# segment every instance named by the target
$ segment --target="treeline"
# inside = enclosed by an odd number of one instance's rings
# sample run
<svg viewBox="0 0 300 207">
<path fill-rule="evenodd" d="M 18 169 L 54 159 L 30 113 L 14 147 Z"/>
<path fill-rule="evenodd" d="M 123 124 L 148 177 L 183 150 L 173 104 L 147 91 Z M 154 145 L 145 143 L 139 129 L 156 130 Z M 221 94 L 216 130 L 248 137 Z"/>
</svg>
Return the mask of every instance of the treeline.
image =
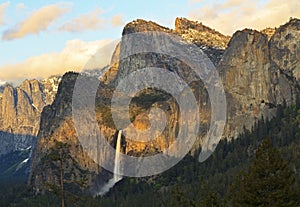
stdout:
<svg viewBox="0 0 300 207">
<path fill-rule="evenodd" d="M 282 106 L 278 106 L 276 116 L 271 120 L 261 119 L 253 127 L 251 131 L 245 129 L 243 133 L 236 139 L 226 139 L 221 141 L 218 145 L 216 150 L 210 158 L 202 164 L 198 162 L 199 151 L 192 155 L 188 155 L 178 164 L 169 170 L 158 176 L 147 179 L 142 179 L 126 178 L 113 189 L 106 197 L 99 199 L 103 206 L 196 206 L 232 206 L 234 196 L 232 191 L 233 185 L 236 185 L 236 178 L 243 173 L 247 174 L 255 159 L 257 150 L 265 138 L 269 137 L 272 143 L 269 147 L 275 147 L 278 151 L 279 155 L 283 157 L 283 163 L 286 162 L 287 168 L 291 173 L 291 180 L 295 179 L 295 190 L 298 194 L 293 200 L 300 196 L 300 176 L 299 172 L 300 166 L 300 106 L 298 104 L 290 107 Z"/>
<path fill-rule="evenodd" d="M 160 175 L 147 178 L 125 178 L 116 185 L 106 196 L 94 198 L 81 195 L 66 195 L 66 206 L 144 206 L 232 206 L 297 206 L 298 198 L 300 198 L 300 127 L 300 106 L 297 104 L 291 107 L 277 106 L 277 116 L 271 120 L 262 119 L 255 124 L 251 131 L 245 129 L 243 133 L 235 140 L 225 139 L 220 142 L 212 156 L 206 161 L 202 163 L 198 162 L 199 151 L 192 155 L 188 155 L 174 167 Z M 29 187 L 19 186 L 11 186 L 0 190 L 2 206 L 60 206 L 60 195 L 52 192 L 36 196 Z M 14 196 L 16 201 L 11 201 Z M 15 189 L 24 189 L 19 191 Z"/>
</svg>

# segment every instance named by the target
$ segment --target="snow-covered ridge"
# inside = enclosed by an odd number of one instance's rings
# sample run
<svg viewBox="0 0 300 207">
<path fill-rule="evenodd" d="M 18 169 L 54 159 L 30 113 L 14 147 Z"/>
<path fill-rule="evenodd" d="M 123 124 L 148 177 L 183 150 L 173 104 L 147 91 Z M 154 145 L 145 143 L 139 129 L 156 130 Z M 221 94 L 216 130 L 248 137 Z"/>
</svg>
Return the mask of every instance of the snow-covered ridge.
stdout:
<svg viewBox="0 0 300 207">
<path fill-rule="evenodd" d="M 54 100 L 56 93 L 57 93 L 59 84 L 61 80 L 61 76 L 52 76 L 52 77 L 42 80 L 41 83 L 43 86 L 43 98 L 46 105 L 51 104 Z"/>
</svg>

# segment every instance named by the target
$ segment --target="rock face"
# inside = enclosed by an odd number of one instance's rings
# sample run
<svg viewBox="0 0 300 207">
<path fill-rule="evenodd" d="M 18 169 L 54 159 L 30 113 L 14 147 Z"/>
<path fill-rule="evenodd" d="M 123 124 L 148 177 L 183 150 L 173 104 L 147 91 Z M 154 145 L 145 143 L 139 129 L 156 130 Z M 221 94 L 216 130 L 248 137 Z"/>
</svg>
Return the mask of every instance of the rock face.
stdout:
<svg viewBox="0 0 300 207">
<path fill-rule="evenodd" d="M 244 127 L 251 129 L 254 123 L 263 116 L 270 119 L 273 116 L 276 106 L 284 102 L 291 104 L 295 102 L 298 91 L 298 87 L 292 76 L 288 76 L 285 68 L 275 62 L 283 62 L 280 59 L 274 60 L 272 53 L 274 46 L 274 39 L 277 33 L 285 28 L 291 28 L 291 31 L 286 33 L 296 33 L 300 31 L 294 28 L 300 20 L 292 20 L 278 29 L 270 40 L 267 35 L 262 32 L 247 29 L 236 32 L 230 40 L 225 51 L 217 53 L 215 48 L 224 48 L 229 38 L 199 23 L 187 20 L 183 18 L 176 18 L 176 30 L 167 30 L 168 33 L 177 34 L 196 45 L 202 45 L 201 49 L 205 52 L 215 65 L 221 76 L 226 94 L 227 98 L 227 107 L 228 119 L 225 136 L 234 137 L 241 133 Z M 129 74 L 141 68 L 150 67 L 159 67 L 176 73 L 188 83 L 195 74 L 186 75 L 184 71 L 191 71 L 182 62 L 156 54 L 151 54 L 143 55 L 139 54 L 120 61 L 118 71 L 116 76 L 116 80 L 120 80 Z M 197 100 L 202 100 L 199 106 L 205 118 L 202 117 L 203 123 L 209 123 L 210 117 L 205 115 L 211 112 L 209 105 L 210 101 L 207 92 L 200 83 L 200 87 L 191 87 L 196 95 Z M 142 21 L 136 21 L 135 32 L 140 32 L 145 30 L 145 28 L 150 28 L 149 30 L 154 31 L 159 26 L 150 22 Z M 130 27 L 130 34 L 134 31 L 131 23 L 124 28 L 123 36 L 127 34 L 127 26 Z M 123 49 L 121 43 L 121 53 L 125 50 L 130 50 L 130 45 L 126 45 Z M 298 61 L 293 64 L 295 68 L 299 67 Z M 165 31 L 165 28 L 159 28 L 158 31 Z M 197 31 L 203 35 L 200 35 L 192 31 Z M 191 38 L 187 38 L 186 34 L 189 34 Z M 163 45 L 169 43 L 161 41 Z M 138 26 L 138 23 L 147 25 Z M 292 44 L 291 42 L 281 44 Z"/>
<path fill-rule="evenodd" d="M 300 62 L 300 23 L 299 19 L 291 19 L 288 23 L 278 28 L 272 37 L 270 41 L 270 55 L 272 62 L 286 74 L 291 77 L 295 77 L 299 83 L 300 73 L 300 66 L 299 68 Z"/>
<path fill-rule="evenodd" d="M 294 103 L 298 92 L 296 83 L 285 76 L 282 72 L 284 70 L 274 65 L 270 56 L 270 46 L 272 49 L 272 42 L 269 44 L 267 36 L 257 31 L 246 29 L 245 30 L 236 32 L 233 36 L 217 68 L 221 75 L 227 96 L 228 115 L 227 134 L 228 135 L 234 136 L 241 132 L 244 126 L 249 129 L 258 118 L 259 120 L 262 116 L 270 118 L 274 112 L 275 107 L 285 101 L 289 104 Z"/>
<path fill-rule="evenodd" d="M 60 80 L 60 77 L 51 77 L 53 78 L 46 79 L 42 81 L 34 80 L 25 80 L 19 87 L 15 88 L 10 85 L 6 85 L 3 89 L 3 91 L 0 95 L 0 131 L 16 135 L 16 138 L 14 142 L 16 142 L 17 137 L 36 136 L 38 132 L 40 123 L 40 119 L 41 113 L 45 105 L 51 104 L 53 100 L 57 91 L 57 86 Z M 0 150 L 0 154 L 7 153 L 9 149 L 1 151 Z M 25 139 L 21 138 L 21 139 L 26 143 Z M 0 143 L 2 140 L 0 138 Z M 13 142 L 10 144 L 13 145 Z"/>
<path fill-rule="evenodd" d="M 64 179 L 75 182 L 86 180 L 85 185 L 93 189 L 96 189 L 98 180 L 96 180 L 97 176 L 102 170 L 97 163 L 95 163 L 83 149 L 80 143 L 74 124 L 72 114 L 72 99 L 74 86 L 78 76 L 76 73 L 69 72 L 62 77 L 55 100 L 52 104 L 45 107 L 42 113 L 41 121 L 37 144 L 33 155 L 31 171 L 30 181 L 35 188 L 37 192 L 41 192 L 45 190 L 45 185 L 49 184 L 60 186 L 59 173 L 59 165 L 57 161 L 51 160 L 51 156 L 57 149 L 57 142 L 68 144 L 65 148 L 63 161 L 64 173 Z M 114 137 L 115 131 L 106 127 L 102 127 L 102 131 L 111 141 Z M 91 153 L 104 159 L 105 156 L 103 151 L 96 150 Z M 93 129 L 91 127 L 84 129 L 87 131 L 92 133 Z M 95 146 L 96 140 L 92 140 L 90 144 L 91 146 Z M 80 189 L 82 186 L 76 186 Z M 93 151 L 94 147 L 90 147 Z M 52 166 L 48 166 L 50 162 Z"/>
<path fill-rule="evenodd" d="M 226 49 L 230 39 L 230 36 L 226 36 L 217 31 L 206 26 L 201 23 L 194 21 L 189 20 L 185 18 L 176 18 L 175 23 L 175 34 L 179 35 L 184 39 L 196 45 L 201 48 L 204 53 L 208 56 L 215 65 L 217 65 L 221 58 L 225 49 Z"/>
<path fill-rule="evenodd" d="M 178 35 L 184 39 L 184 43 L 177 44 L 196 44 L 206 53 L 216 67 L 223 82 L 227 100 L 227 112 L 228 118 L 224 136 L 233 137 L 242 132 L 244 127 L 251 129 L 255 122 L 263 116 L 269 118 L 273 116 L 277 105 L 285 102 L 290 105 L 295 102 L 299 93 L 296 79 L 299 68 L 298 55 L 299 51 L 297 41 L 299 30 L 299 20 L 293 20 L 277 29 L 270 39 L 262 32 L 246 29 L 235 33 L 231 39 L 199 23 L 181 18 L 177 18 L 174 30 L 163 27 L 155 23 L 142 20 L 137 20 L 126 25 L 123 31 L 124 36 L 131 33 L 149 31 L 158 31 Z M 65 166 L 67 179 L 75 180 L 87 178 L 87 185 L 95 189 L 97 184 L 97 176 L 102 175 L 102 170 L 88 155 L 82 148 L 79 142 L 72 118 L 72 91 L 77 74 L 69 73 L 64 76 L 59 88 L 57 96 L 52 105 L 43 109 L 37 146 L 33 158 L 31 181 L 37 191 L 42 191 L 45 183 L 59 184 L 59 177 L 57 173 L 58 165 L 55 161 L 52 168 L 44 161 L 55 149 L 56 141 L 67 143 L 70 157 L 65 160 Z M 209 97 L 202 81 L 192 82 L 195 75 L 186 64 L 178 59 L 159 54 L 136 54 L 120 60 L 118 56 L 135 45 L 126 45 L 121 43 L 117 46 L 113 59 L 112 64 L 102 78 L 103 83 L 97 93 L 96 115 L 100 127 L 108 142 L 115 145 L 117 131 L 112 120 L 110 109 L 110 102 L 114 89 L 121 79 L 142 68 L 149 67 L 158 67 L 171 73 L 175 73 L 188 83 L 198 101 L 198 105 L 200 109 L 200 130 L 195 147 L 200 146 L 210 124 L 211 116 L 211 109 Z M 130 104 L 130 119 L 138 129 L 145 129 L 149 127 L 148 115 L 151 107 L 157 107 L 163 109 L 167 116 L 167 126 L 161 135 L 149 142 L 141 142 L 133 141 L 130 136 L 124 137 L 122 142 L 123 149 L 127 154 L 142 156 L 160 152 L 169 147 L 178 133 L 179 109 L 175 101 L 167 93 L 151 88 L 142 91 Z M 94 149 L 90 146 L 89 153 L 97 157 L 98 162 L 106 158 L 105 149 Z M 12 89 L 7 89 L 6 94 L 14 94 Z M 159 44 L 168 44 L 163 39 Z M 87 130 L 92 132 L 96 129 L 88 128 Z"/>
<path fill-rule="evenodd" d="M 39 118 L 44 106 L 50 104 L 54 99 L 55 95 L 57 91 L 57 86 L 60 80 L 56 77 L 42 81 L 34 80 L 25 80 L 19 87 L 15 88 L 8 84 L 4 89 L 1 100 L 1 111 L 0 126 L 0 130 L 18 134 L 26 134 L 36 136 L 39 129 Z"/>
</svg>

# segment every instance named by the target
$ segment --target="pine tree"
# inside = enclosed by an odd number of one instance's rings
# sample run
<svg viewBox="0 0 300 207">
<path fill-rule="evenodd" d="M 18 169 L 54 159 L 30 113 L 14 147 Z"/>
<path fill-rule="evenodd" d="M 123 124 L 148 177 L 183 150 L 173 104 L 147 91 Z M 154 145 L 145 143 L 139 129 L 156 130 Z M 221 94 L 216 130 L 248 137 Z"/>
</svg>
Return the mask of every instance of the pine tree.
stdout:
<svg viewBox="0 0 300 207">
<path fill-rule="evenodd" d="M 61 203 L 61 207 L 64 207 L 65 205 L 65 198 L 64 179 L 64 172 L 63 163 L 65 155 L 69 154 L 68 153 L 67 151 L 69 146 L 68 144 L 61 142 L 55 140 L 55 145 L 54 150 L 47 156 L 49 157 L 51 161 L 59 162 L 59 166 L 60 182 Z M 53 191 L 57 192 L 57 186 L 53 185 L 48 185 Z"/>
<path fill-rule="evenodd" d="M 287 164 L 282 158 L 278 150 L 273 147 L 271 139 L 267 138 L 262 141 L 262 142 L 257 150 L 255 159 L 249 169 L 248 173 L 241 172 L 235 181 L 230 192 L 232 193 L 231 198 L 233 206 L 241 206 L 250 207 L 254 206 L 267 207 L 294 207 L 299 205 L 299 200 L 294 186 L 295 180 L 294 174 Z"/>
<path fill-rule="evenodd" d="M 55 140 L 54 142 L 54 146 L 47 156 L 44 158 L 44 162 L 49 162 L 58 164 L 58 169 L 59 185 L 51 183 L 45 183 L 45 185 L 48 191 L 58 195 L 60 194 L 61 203 L 61 207 L 65 207 L 67 203 L 65 202 L 70 203 L 74 206 L 81 200 L 80 196 L 75 194 L 70 190 L 66 190 L 65 185 L 67 183 L 76 185 L 80 187 L 86 187 L 87 178 L 85 177 L 79 180 L 67 179 L 65 172 L 66 167 L 67 165 L 68 159 L 72 159 L 70 155 L 70 144 L 69 144 Z"/>
</svg>

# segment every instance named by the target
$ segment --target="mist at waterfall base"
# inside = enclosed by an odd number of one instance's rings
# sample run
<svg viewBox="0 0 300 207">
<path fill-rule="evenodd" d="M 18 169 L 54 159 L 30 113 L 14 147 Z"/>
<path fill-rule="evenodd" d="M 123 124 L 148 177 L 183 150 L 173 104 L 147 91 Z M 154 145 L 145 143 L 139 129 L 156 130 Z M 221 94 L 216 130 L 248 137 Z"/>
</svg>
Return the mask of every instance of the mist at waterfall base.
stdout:
<svg viewBox="0 0 300 207">
<path fill-rule="evenodd" d="M 118 133 L 116 148 L 115 160 L 114 169 L 114 174 L 113 178 L 110 179 L 101 189 L 96 195 L 98 196 L 102 196 L 109 192 L 109 191 L 115 184 L 121 180 L 122 180 L 122 176 L 120 174 L 120 157 L 121 143 L 121 139 L 122 131 L 121 129 Z"/>
</svg>

